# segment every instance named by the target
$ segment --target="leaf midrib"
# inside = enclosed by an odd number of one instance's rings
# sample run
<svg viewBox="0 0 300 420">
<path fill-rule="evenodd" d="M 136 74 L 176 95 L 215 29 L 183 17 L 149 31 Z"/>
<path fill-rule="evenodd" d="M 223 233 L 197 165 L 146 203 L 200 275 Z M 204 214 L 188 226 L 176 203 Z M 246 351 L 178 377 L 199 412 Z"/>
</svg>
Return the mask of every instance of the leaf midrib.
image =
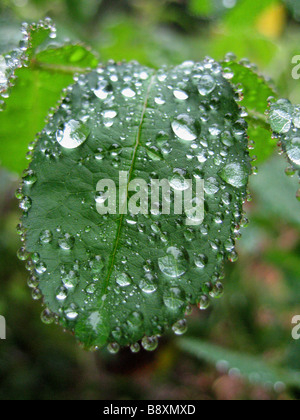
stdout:
<svg viewBox="0 0 300 420">
<path fill-rule="evenodd" d="M 128 193 L 129 185 L 131 181 L 137 154 L 140 143 L 144 119 L 147 109 L 149 97 L 152 85 L 156 76 L 156 72 L 154 72 L 151 77 L 148 86 L 144 102 L 139 126 L 137 136 L 130 168 L 129 173 L 127 187 L 127 201 L 128 199 Z M 112 273 L 114 268 L 114 264 L 120 239 L 121 235 L 124 217 L 125 215 L 121 213 L 119 221 L 116 238 L 109 268 L 107 277 L 105 281 L 104 294 L 106 293 Z"/>
</svg>

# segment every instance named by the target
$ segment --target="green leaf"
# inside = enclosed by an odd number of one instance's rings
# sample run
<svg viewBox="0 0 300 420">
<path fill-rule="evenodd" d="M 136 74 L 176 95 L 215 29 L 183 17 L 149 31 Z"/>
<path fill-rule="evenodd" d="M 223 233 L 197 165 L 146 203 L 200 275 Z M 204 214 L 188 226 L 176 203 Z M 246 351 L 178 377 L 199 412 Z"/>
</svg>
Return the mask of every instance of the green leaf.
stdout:
<svg viewBox="0 0 300 420">
<path fill-rule="evenodd" d="M 286 162 L 280 157 L 276 155 L 259 167 L 258 174 L 252 177 L 251 176 L 250 189 L 254 194 L 257 208 L 266 220 L 273 219 L 278 221 L 278 217 L 282 221 L 296 226 L 300 226 L 300 218 L 299 205 L 297 201 L 293 199 L 296 188 L 297 190 L 298 180 L 294 177 L 287 177 L 284 173 L 286 166 Z"/>
<path fill-rule="evenodd" d="M 232 8 L 227 15 L 225 21 L 228 26 L 233 30 L 244 29 L 244 28 L 253 27 L 261 13 L 269 7 L 275 4 L 279 4 L 279 0 L 262 0 L 258 1 L 248 0 L 238 0 L 236 7 Z"/>
<path fill-rule="evenodd" d="M 193 14 L 203 16 L 209 16 L 213 14 L 214 8 L 214 7 L 211 1 L 209 0 L 190 0 L 189 3 L 189 9 Z"/>
<path fill-rule="evenodd" d="M 20 173 L 26 164 L 25 154 L 29 144 L 34 140 L 36 135 L 43 127 L 50 108 L 54 107 L 62 95 L 62 90 L 72 83 L 75 72 L 81 72 L 98 64 L 95 56 L 82 45 L 69 45 L 59 46 L 53 44 L 54 28 L 48 23 L 42 22 L 27 29 L 28 33 L 24 34 L 24 40 L 20 42 L 21 47 L 4 57 L 0 55 L 0 80 L 2 75 L 2 94 L 4 98 L 4 109 L 0 114 L 0 163 L 9 170 Z"/>
<path fill-rule="evenodd" d="M 180 339 L 177 343 L 180 349 L 198 358 L 214 365 L 222 372 L 229 372 L 233 374 L 240 375 L 244 377 L 254 384 L 262 384 L 266 386 L 273 386 L 275 390 L 282 392 L 286 386 L 291 386 L 300 387 L 300 374 L 292 371 L 285 370 L 267 363 L 257 356 L 246 355 L 242 353 L 236 352 L 196 339 Z"/>
<path fill-rule="evenodd" d="M 250 140 L 255 142 L 255 149 L 250 153 L 252 157 L 257 156 L 256 163 L 261 163 L 268 159 L 274 152 L 276 145 L 276 140 L 272 139 L 270 126 L 265 115 L 269 102 L 269 98 L 277 96 L 271 82 L 257 72 L 256 67 L 251 65 L 246 59 L 239 63 L 233 60 L 229 56 L 222 64 L 224 70 L 225 76 L 231 79 L 234 84 L 241 85 L 243 98 L 240 104 L 246 108 L 248 115 L 246 119 L 248 123 L 248 133 Z"/>
<path fill-rule="evenodd" d="M 78 83 L 68 89 L 68 94 L 37 141 L 29 171 L 25 175 L 20 195 L 27 249 L 32 255 L 34 263 L 29 263 L 49 310 L 56 315 L 63 326 L 74 333 L 78 340 L 88 348 L 110 344 L 110 351 L 116 351 L 117 345 L 130 345 L 142 339 L 145 349 L 155 349 L 157 336 L 182 319 L 189 304 L 199 304 L 202 308 L 208 305 L 209 294 L 213 297 L 220 296 L 222 287 L 219 281 L 224 260 L 237 258 L 234 249 L 234 232 L 242 217 L 242 205 L 247 195 L 246 189 L 251 167 L 247 149 L 246 125 L 236 101 L 233 88 L 223 77 L 220 65 L 208 58 L 204 63 L 187 62 L 178 67 L 155 71 L 135 63 L 118 65 L 114 64 L 79 77 Z M 190 225 L 192 214 L 173 214 L 174 194 L 171 195 L 171 214 L 162 214 L 161 209 L 155 208 L 140 215 L 132 211 L 100 216 L 95 204 L 103 201 L 103 194 L 96 193 L 99 180 L 108 179 L 114 181 L 118 190 L 120 171 L 128 171 L 128 178 L 125 182 L 125 195 L 131 181 L 141 179 L 148 187 L 153 179 L 168 180 L 177 194 L 186 188 L 185 180 L 205 179 L 205 212 L 203 224 L 199 215 L 197 225 Z M 174 327 L 176 331 L 181 328 L 181 322 Z M 134 197 L 129 193 L 128 204 Z"/>
<path fill-rule="evenodd" d="M 300 178 L 300 106 L 293 106 L 288 100 L 282 99 L 272 104 L 270 108 L 269 119 L 271 126 L 275 136 L 280 139 L 282 149 L 286 154 L 290 165 L 286 170 L 286 174 L 291 175 L 297 173 Z M 296 197 L 300 202 L 300 190 L 299 188 Z"/>
</svg>

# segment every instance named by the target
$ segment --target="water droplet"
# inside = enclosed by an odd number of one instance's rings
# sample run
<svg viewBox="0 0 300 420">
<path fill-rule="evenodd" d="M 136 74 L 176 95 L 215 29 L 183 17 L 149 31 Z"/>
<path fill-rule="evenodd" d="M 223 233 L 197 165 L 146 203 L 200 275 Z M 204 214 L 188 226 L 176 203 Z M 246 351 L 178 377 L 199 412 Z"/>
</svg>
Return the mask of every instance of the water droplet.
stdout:
<svg viewBox="0 0 300 420">
<path fill-rule="evenodd" d="M 217 299 L 218 298 L 222 297 L 224 293 L 224 287 L 222 283 L 220 282 L 216 282 L 216 284 L 215 284 L 210 292 L 210 296 Z"/>
<path fill-rule="evenodd" d="M 107 98 L 110 93 L 111 93 L 112 89 L 110 85 L 109 85 L 107 81 L 104 80 L 100 82 L 96 90 L 94 90 L 94 92 L 95 96 L 102 100 L 108 99 Z"/>
<path fill-rule="evenodd" d="M 144 278 L 140 281 L 139 286 L 142 291 L 148 294 L 154 293 L 157 289 L 157 284 L 155 279 L 152 274 L 148 273 L 147 273 Z"/>
<path fill-rule="evenodd" d="M 55 317 L 53 313 L 47 308 L 42 312 L 41 317 L 41 319 L 43 323 L 49 325 L 53 323 L 55 319 Z"/>
<path fill-rule="evenodd" d="M 130 348 L 131 352 L 134 353 L 138 353 L 140 351 L 140 347 L 139 343 L 135 343 L 131 345 Z"/>
<path fill-rule="evenodd" d="M 163 98 L 162 96 L 159 96 L 155 98 L 155 103 L 158 105 L 164 105 L 166 102 Z"/>
<path fill-rule="evenodd" d="M 48 244 L 52 242 L 53 236 L 52 232 L 48 230 L 45 230 L 41 232 L 40 237 L 40 241 L 44 244 Z"/>
<path fill-rule="evenodd" d="M 269 117 L 270 119 L 272 129 L 277 133 L 286 133 L 290 130 L 292 123 L 292 118 L 290 114 L 287 109 L 275 106 L 271 109 Z"/>
<path fill-rule="evenodd" d="M 175 89 L 173 93 L 176 99 L 177 98 L 179 100 L 184 100 L 188 99 L 188 94 L 185 92 L 179 89 Z"/>
<path fill-rule="evenodd" d="M 63 274 L 61 279 L 64 285 L 67 289 L 71 289 L 77 286 L 77 285 L 79 281 L 79 277 L 77 273 L 75 271 L 71 270 L 69 273 L 65 273 Z"/>
<path fill-rule="evenodd" d="M 63 130 L 58 130 L 56 134 L 56 138 L 59 144 L 63 147 L 69 149 L 73 149 L 78 147 L 82 145 L 87 139 L 90 133 L 90 131 L 88 127 L 80 121 L 75 120 L 71 120 L 67 123 L 66 123 Z"/>
<path fill-rule="evenodd" d="M 159 267 L 162 273 L 172 278 L 176 278 L 181 276 L 187 272 L 188 266 L 188 255 L 184 252 L 175 247 L 171 247 L 167 249 L 167 255 L 158 259 Z"/>
<path fill-rule="evenodd" d="M 127 98 L 132 98 L 136 96 L 136 92 L 135 92 L 130 88 L 126 88 L 122 90 L 122 95 L 126 97 Z"/>
<path fill-rule="evenodd" d="M 209 94 L 214 90 L 216 86 L 216 82 L 214 78 L 212 76 L 208 75 L 205 75 L 201 77 L 198 82 L 198 87 L 199 93 L 203 96 L 205 96 Z"/>
<path fill-rule="evenodd" d="M 208 296 L 203 294 L 200 298 L 199 302 L 198 303 L 198 308 L 201 310 L 205 310 L 209 307 L 210 303 L 209 297 Z"/>
<path fill-rule="evenodd" d="M 129 276 L 125 273 L 120 273 L 122 274 L 118 274 L 116 278 L 116 282 L 122 287 L 125 287 L 131 284 L 131 280 Z"/>
<path fill-rule="evenodd" d="M 60 302 L 62 302 L 66 300 L 68 295 L 67 288 L 66 290 L 63 286 L 58 292 L 56 296 L 56 299 Z"/>
<path fill-rule="evenodd" d="M 117 112 L 113 110 L 107 110 L 103 112 L 103 117 L 107 119 L 112 119 L 116 117 L 117 116 Z"/>
<path fill-rule="evenodd" d="M 119 352 L 120 348 L 119 344 L 115 343 L 110 343 L 107 347 L 108 352 L 111 354 L 117 354 Z"/>
<path fill-rule="evenodd" d="M 190 186 L 190 185 L 185 179 L 183 176 L 176 175 L 172 177 L 170 181 L 170 186 L 175 190 L 179 191 L 183 191 L 187 190 Z"/>
<path fill-rule="evenodd" d="M 173 332 L 177 335 L 182 335 L 186 333 L 187 329 L 187 322 L 184 318 L 183 320 L 180 320 L 175 323 L 172 328 Z"/>
<path fill-rule="evenodd" d="M 144 337 L 142 340 L 142 344 L 143 348 L 147 351 L 153 351 L 157 348 L 158 344 L 158 340 L 157 337 L 153 336 L 151 337 Z"/>
<path fill-rule="evenodd" d="M 33 300 L 40 300 L 42 298 L 42 294 L 40 290 L 37 288 L 32 291 L 32 296 Z"/>
<path fill-rule="evenodd" d="M 165 291 L 163 297 L 164 304 L 170 309 L 173 310 L 177 310 L 181 308 L 184 304 L 184 293 L 177 287 L 171 287 L 171 288 Z"/>
<path fill-rule="evenodd" d="M 27 252 L 25 247 L 21 247 L 18 251 L 17 253 L 17 257 L 22 261 L 24 261 L 28 259 L 29 255 L 29 253 Z"/>
<path fill-rule="evenodd" d="M 195 257 L 195 264 L 198 268 L 203 269 L 206 265 L 208 261 L 208 259 L 205 255 L 201 254 L 200 254 Z"/>
<path fill-rule="evenodd" d="M 178 116 L 172 124 L 172 128 L 177 137 L 185 141 L 192 141 L 197 139 L 197 135 L 194 124 L 194 120 L 189 116 L 185 114 L 183 114 Z"/>
<path fill-rule="evenodd" d="M 34 171 L 30 170 L 27 170 L 23 175 L 23 180 L 25 184 L 33 185 L 37 180 L 37 177 Z"/>
<path fill-rule="evenodd" d="M 292 141 L 287 144 L 286 149 L 287 154 L 290 161 L 299 166 L 300 166 L 300 137 L 296 137 L 292 139 Z"/>
<path fill-rule="evenodd" d="M 127 320 L 127 322 L 131 328 L 137 328 L 141 327 L 143 323 L 143 319 L 142 315 L 138 312 L 132 312 L 129 316 Z"/>
<path fill-rule="evenodd" d="M 47 267 L 45 263 L 41 262 L 38 263 L 38 265 L 37 263 L 35 268 L 37 273 L 39 274 L 43 274 L 47 271 Z"/>
<path fill-rule="evenodd" d="M 74 246 L 75 242 L 75 238 L 68 234 L 65 234 L 64 237 L 59 239 L 58 242 L 59 245 L 61 249 L 66 250 L 71 250 Z"/>
<path fill-rule="evenodd" d="M 66 309 L 65 314 L 67 318 L 67 319 L 72 321 L 76 319 L 78 317 L 78 313 L 75 305 L 73 304 L 71 304 L 70 308 Z"/>
<path fill-rule="evenodd" d="M 23 198 L 20 202 L 19 206 L 24 212 L 28 212 L 30 209 L 32 205 L 32 201 L 29 196 L 28 198 L 27 196 Z"/>
<path fill-rule="evenodd" d="M 246 165 L 245 165 L 238 163 L 228 163 L 223 169 L 220 174 L 221 178 L 226 182 L 236 188 L 241 188 L 247 185 L 249 172 L 247 169 Z"/>
</svg>

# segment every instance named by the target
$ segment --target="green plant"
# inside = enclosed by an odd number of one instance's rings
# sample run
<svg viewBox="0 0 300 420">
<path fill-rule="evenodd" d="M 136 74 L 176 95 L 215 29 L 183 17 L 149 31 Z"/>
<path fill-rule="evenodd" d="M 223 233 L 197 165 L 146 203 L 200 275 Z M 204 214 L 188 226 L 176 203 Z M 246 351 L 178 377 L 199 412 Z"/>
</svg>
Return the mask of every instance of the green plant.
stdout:
<svg viewBox="0 0 300 420">
<path fill-rule="evenodd" d="M 253 144 L 248 142 L 247 133 L 256 144 L 257 161 L 261 162 L 271 155 L 275 146 L 270 133 L 280 137 L 283 148 L 295 170 L 299 170 L 298 109 L 277 98 L 273 88 L 247 61 L 237 63 L 230 54 L 221 64 L 209 58 L 200 63 L 187 62 L 178 67 L 155 70 L 132 63 L 112 63 L 97 67 L 97 57 L 83 45 L 53 45 L 55 29 L 49 20 L 23 29 L 25 37 L 18 48 L 0 60 L 0 74 L 3 111 L 0 115 L 1 153 L 6 158 L 1 162 L 9 169 L 20 172 L 25 165 L 15 150 L 25 150 L 37 131 L 43 131 L 31 145 L 27 156 L 30 161 L 29 169 L 23 174 L 23 182 L 17 193 L 24 216 L 18 230 L 24 243 L 18 254 L 26 263 L 31 275 L 29 283 L 36 299 L 43 296 L 46 307 L 41 318 L 47 323 L 55 321 L 72 331 L 85 348 L 97 348 L 108 344 L 110 352 L 116 352 L 120 345 L 131 345 L 132 351 L 138 351 L 140 339 L 147 350 L 155 350 L 158 336 L 172 326 L 175 334 L 182 334 L 186 328 L 185 315 L 195 303 L 203 310 L 209 305 L 209 297 L 220 297 L 222 293 L 223 264 L 226 258 L 235 261 L 237 257 L 234 247 L 241 225 L 247 224 L 241 205 L 247 198 L 247 184 L 250 173 Z M 119 169 L 129 171 L 129 182 L 136 175 L 148 182 L 151 177 L 168 178 L 182 191 L 185 176 L 205 179 L 205 222 L 199 227 L 187 226 L 184 216 L 141 215 L 134 217 L 119 215 L 99 216 L 96 210 L 97 182 L 107 176 L 117 181 Z M 30 119 L 32 106 L 25 102 L 33 97 L 37 108 L 34 119 Z M 48 114 L 49 108 L 54 107 L 63 92 L 60 104 Z M 69 143 L 66 148 L 64 138 L 67 132 Z M 75 84 L 68 87 L 76 73 Z M 46 117 L 48 125 L 43 129 L 43 121 Z M 271 103 L 269 119 L 266 112 Z"/>
</svg>

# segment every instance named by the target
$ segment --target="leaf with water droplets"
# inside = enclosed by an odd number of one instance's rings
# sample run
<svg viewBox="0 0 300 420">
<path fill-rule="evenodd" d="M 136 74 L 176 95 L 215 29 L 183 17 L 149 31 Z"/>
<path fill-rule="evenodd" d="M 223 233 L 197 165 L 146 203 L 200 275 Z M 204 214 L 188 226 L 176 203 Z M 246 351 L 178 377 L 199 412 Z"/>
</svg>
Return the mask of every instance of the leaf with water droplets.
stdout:
<svg viewBox="0 0 300 420">
<path fill-rule="evenodd" d="M 269 115 L 270 124 L 276 138 L 280 140 L 282 149 L 286 154 L 290 166 L 286 170 L 287 175 L 293 175 L 297 173 L 300 179 L 300 105 L 293 106 L 288 100 L 282 99 L 271 105 Z M 296 195 L 297 198 L 300 202 L 300 188 L 299 188 Z"/>
<path fill-rule="evenodd" d="M 245 108 L 248 115 L 245 118 L 248 124 L 248 134 L 250 141 L 249 145 L 251 149 L 250 155 L 256 157 L 256 163 L 261 163 L 268 159 L 273 154 L 276 147 L 276 142 L 271 136 L 271 131 L 265 115 L 268 105 L 269 98 L 277 96 L 271 81 L 267 79 L 262 75 L 258 73 L 256 67 L 247 60 L 243 60 L 240 62 L 235 61 L 229 53 L 227 57 L 222 63 L 224 77 L 236 84 L 241 92 L 242 97 L 241 104 Z"/>
<path fill-rule="evenodd" d="M 25 174 L 18 196 L 24 209 L 23 224 L 26 240 L 26 252 L 39 254 L 38 262 L 28 260 L 27 266 L 39 283 L 33 282 L 36 297 L 41 290 L 46 305 L 63 327 L 71 331 L 87 349 L 109 345 L 109 351 L 116 353 L 121 345 L 129 345 L 134 353 L 139 350 L 138 340 L 149 351 L 156 349 L 158 336 L 171 327 L 177 335 L 186 331 L 185 314 L 193 304 L 204 310 L 212 298 L 220 297 L 223 289 L 219 281 L 226 258 L 235 259 L 234 240 L 242 215 L 242 207 L 247 195 L 247 183 L 251 168 L 247 147 L 246 125 L 231 85 L 223 76 L 221 66 L 209 58 L 201 63 L 189 62 L 177 67 L 155 70 L 143 67 L 136 63 L 109 64 L 79 78 L 78 82 L 68 89 L 66 97 L 37 140 L 29 170 Z M 190 209 L 174 207 L 180 197 L 186 197 L 192 182 L 205 188 L 204 200 L 191 194 L 190 200 L 205 211 L 196 216 Z M 150 188 L 159 180 L 164 191 L 162 204 Z M 149 200 L 148 205 L 139 207 L 144 192 Z M 108 203 L 111 211 L 102 211 Z M 107 195 L 110 187 L 113 196 Z M 105 187 L 102 180 L 109 181 Z"/>
<path fill-rule="evenodd" d="M 96 66 L 97 62 L 95 55 L 82 45 L 66 45 L 52 44 L 55 36 L 55 28 L 49 19 L 36 24 L 23 26 L 23 38 L 20 43 L 20 47 L 8 54 L 0 56 L 0 103 L 2 99 L 2 112 L 0 112 L 0 164 L 12 171 L 20 173 L 26 164 L 26 152 L 29 143 L 34 140 L 36 135 L 43 127 L 50 108 L 56 106 L 62 95 L 63 89 L 72 83 L 74 74 Z M 27 156 L 30 161 L 31 155 L 31 149 Z"/>
</svg>

